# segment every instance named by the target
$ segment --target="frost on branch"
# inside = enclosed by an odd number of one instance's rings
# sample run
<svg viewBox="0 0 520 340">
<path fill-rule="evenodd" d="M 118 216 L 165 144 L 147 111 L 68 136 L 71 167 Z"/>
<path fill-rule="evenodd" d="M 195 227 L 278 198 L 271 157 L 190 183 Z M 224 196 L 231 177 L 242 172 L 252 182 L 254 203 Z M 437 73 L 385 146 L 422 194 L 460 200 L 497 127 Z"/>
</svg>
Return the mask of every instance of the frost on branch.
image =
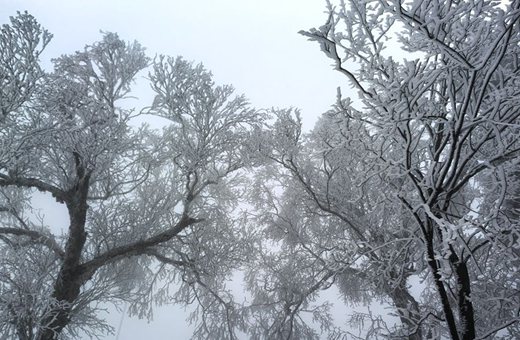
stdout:
<svg viewBox="0 0 520 340">
<path fill-rule="evenodd" d="M 438 299 L 424 308 L 421 322 L 432 318 L 445 322 L 443 331 L 453 339 L 471 339 L 490 336 L 501 329 L 513 335 L 518 326 L 517 310 L 519 301 L 512 288 L 518 280 L 518 258 L 515 250 L 518 246 L 518 221 L 512 210 L 515 194 L 515 169 L 519 155 L 518 132 L 519 117 L 517 87 L 518 82 L 519 2 L 515 0 L 501 6 L 498 2 L 478 1 L 360 1 L 352 0 L 328 5 L 329 17 L 325 25 L 302 33 L 311 40 L 317 41 L 326 55 L 358 91 L 360 101 L 354 104 L 348 100 L 339 100 L 336 118 L 344 128 L 341 132 L 347 140 L 357 135 L 361 125 L 371 143 L 362 144 L 376 171 L 394 194 L 388 197 L 395 206 L 403 208 L 414 223 L 408 224 L 409 234 L 416 235 L 424 259 L 418 261 L 419 275 L 426 276 L 437 292 Z M 391 56 L 398 54 L 390 48 L 408 52 L 401 60 Z M 421 262 L 427 264 L 428 272 L 421 266 Z"/>
<path fill-rule="evenodd" d="M 174 303 L 199 305 L 192 320 L 197 323 L 196 337 L 205 338 L 213 333 L 218 339 L 235 338 L 235 329 L 242 325 L 226 283 L 250 254 L 249 231 L 240 228 L 240 216 L 235 213 L 247 182 L 239 174 L 250 163 L 246 141 L 257 126 L 261 125 L 263 116 L 251 108 L 243 96 L 234 96 L 232 87 L 214 85 L 209 72 L 181 59 L 156 58 L 150 73 L 151 85 L 159 98 L 151 107 L 141 110 L 128 109 L 131 87 L 139 72 L 150 66 L 150 60 L 137 42 L 125 42 L 113 33 L 104 33 L 101 40 L 73 54 L 53 59 L 54 69 L 50 74 L 41 72 L 35 56 L 33 68 L 26 68 L 22 61 L 12 66 L 17 76 L 40 80 L 29 94 L 11 96 L 16 100 L 0 123 L 0 229 L 0 251 L 6 256 L 0 271 L 0 291 L 2 295 L 0 327 L 7 336 L 42 340 L 72 337 L 96 336 L 112 331 L 98 317 L 100 303 L 130 303 L 130 311 L 144 317 L 151 315 L 154 304 Z M 51 196 L 68 212 L 68 227 L 62 231 L 33 216 L 31 196 L 35 189 Z M 142 113 L 169 119 L 161 132 L 144 126 L 134 127 L 131 119 Z M 37 35 L 44 30 L 27 14 L 12 22 L 24 20 L 24 29 Z M 14 28 L 2 30 L 1 40 L 23 45 L 11 36 Z M 35 54 L 45 45 L 34 42 Z M 10 272 L 9 267 L 19 266 L 20 270 Z"/>
<path fill-rule="evenodd" d="M 0 37 L 0 123 L 4 122 L 8 114 L 18 109 L 28 101 L 32 96 L 43 74 L 43 72 L 39 64 L 39 57 L 42 52 L 53 36 L 39 24 L 28 12 L 23 13 L 19 13 L 14 17 L 10 17 L 10 24 L 5 24 L 0 28 L 1 32 Z"/>
<path fill-rule="evenodd" d="M 395 306 L 403 325 L 388 331 L 385 335 L 405 335 L 416 327 L 419 319 L 419 305 L 407 290 L 407 280 L 415 271 L 415 262 L 418 256 L 414 248 L 416 244 L 408 229 L 411 220 L 402 207 L 391 205 L 395 191 L 382 175 L 383 167 L 374 162 L 368 148 L 378 141 L 370 138 L 369 130 L 357 121 L 346 122 L 347 113 L 340 111 L 349 102 L 340 100 L 333 110 L 323 115 L 311 133 L 302 135 L 297 116 L 287 109 L 274 112 L 274 121 L 263 135 L 273 147 L 260 150 L 266 160 L 265 168 L 257 172 L 257 178 L 251 196 L 258 210 L 253 223 L 266 225 L 264 238 L 259 249 L 258 262 L 250 268 L 251 292 L 260 301 L 273 299 L 273 303 L 257 303 L 251 317 L 263 324 L 266 332 L 278 330 L 279 334 L 271 333 L 271 337 L 282 338 L 298 337 L 292 333 L 320 328 L 321 334 L 334 334 L 338 331 L 332 327 L 332 321 L 324 305 L 314 303 L 321 291 L 336 285 L 347 304 L 368 303 L 375 299 L 382 300 Z M 271 258 L 288 258 L 290 268 L 277 269 L 282 263 L 275 265 L 267 260 Z M 287 301 L 276 297 L 284 293 L 286 286 L 298 293 Z M 294 282 L 277 283 L 286 277 L 299 277 Z M 309 334 L 308 338 L 319 337 L 319 333 Z M 261 284 L 268 287 L 267 292 L 260 289 Z M 407 307 L 411 310 L 405 314 L 401 312 Z M 313 314 L 312 320 L 304 315 Z M 290 307 L 285 313 L 284 304 Z M 259 274 L 259 267 L 266 272 Z M 420 332 L 414 339 L 420 339 Z"/>
</svg>

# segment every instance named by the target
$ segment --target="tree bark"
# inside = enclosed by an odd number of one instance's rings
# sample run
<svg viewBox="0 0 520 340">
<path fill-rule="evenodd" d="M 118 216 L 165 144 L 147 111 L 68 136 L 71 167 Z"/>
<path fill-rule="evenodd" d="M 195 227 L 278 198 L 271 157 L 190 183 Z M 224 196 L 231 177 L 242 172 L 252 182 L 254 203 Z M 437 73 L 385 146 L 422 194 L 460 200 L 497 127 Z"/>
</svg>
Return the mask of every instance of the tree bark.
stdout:
<svg viewBox="0 0 520 340">
<path fill-rule="evenodd" d="M 427 262 L 431 270 L 435 285 L 437 289 L 443 309 L 444 314 L 452 340 L 460 340 L 457 327 L 455 319 L 446 289 L 442 280 L 441 274 L 439 273 L 440 267 L 435 257 L 433 234 L 434 233 L 430 232 L 425 237 L 427 249 Z M 433 230 L 433 221 L 428 220 L 429 230 Z"/>
<path fill-rule="evenodd" d="M 65 249 L 65 254 L 64 259 L 54 286 L 52 297 L 54 301 L 43 320 L 41 328 L 36 337 L 37 340 L 52 340 L 57 339 L 62 330 L 70 321 L 70 313 L 72 305 L 79 295 L 81 287 L 86 280 L 82 272 L 79 268 L 82 253 L 87 237 L 85 230 L 86 218 L 88 207 L 87 200 L 89 185 L 89 175 L 84 174 L 81 170 L 77 172 L 81 176 L 74 187 L 67 193 L 66 204 L 68 210 L 70 222 L 69 233 Z"/>
<path fill-rule="evenodd" d="M 405 286 L 405 282 L 403 282 L 389 292 L 389 294 L 398 312 L 400 320 L 408 333 L 407 340 L 422 340 L 422 334 L 421 325 L 419 324 L 420 318 L 420 314 L 419 305 L 415 298 L 410 294 Z"/>
<path fill-rule="evenodd" d="M 147 239 L 138 241 L 112 249 L 86 262 L 82 262 L 82 254 L 87 237 L 85 229 L 88 206 L 87 201 L 89 186 L 89 176 L 80 171 L 77 176 L 81 178 L 74 187 L 68 193 L 65 201 L 69 214 L 70 223 L 69 234 L 64 253 L 62 265 L 55 283 L 52 297 L 54 302 L 47 311 L 40 328 L 36 336 L 35 340 L 56 340 L 61 332 L 71 322 L 70 313 L 73 305 L 81 292 L 81 288 L 95 273 L 98 269 L 107 264 L 122 258 L 144 254 L 152 247 L 170 240 L 190 225 L 200 222 L 201 220 L 184 215 L 176 225 Z"/>
<path fill-rule="evenodd" d="M 471 299 L 471 281 L 466 263 L 458 258 L 453 252 L 451 258 L 454 265 L 455 271 L 457 278 L 457 286 L 459 314 L 459 318 L 462 330 L 462 340 L 473 340 L 476 336 L 474 308 Z"/>
</svg>

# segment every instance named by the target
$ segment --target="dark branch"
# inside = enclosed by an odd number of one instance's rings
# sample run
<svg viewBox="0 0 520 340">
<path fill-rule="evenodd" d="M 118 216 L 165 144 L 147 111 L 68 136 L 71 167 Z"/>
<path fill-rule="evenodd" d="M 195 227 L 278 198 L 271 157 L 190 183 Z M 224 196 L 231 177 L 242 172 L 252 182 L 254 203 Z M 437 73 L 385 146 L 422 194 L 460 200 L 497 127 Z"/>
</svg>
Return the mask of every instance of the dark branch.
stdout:
<svg viewBox="0 0 520 340">
<path fill-rule="evenodd" d="M 37 231 L 24 229 L 4 227 L 0 227 L 0 234 L 6 234 L 18 236 L 24 236 L 28 237 L 36 244 L 40 244 L 44 245 L 57 254 L 60 258 L 64 258 L 65 255 L 63 250 L 55 240 L 54 238 L 45 235 Z"/>
<path fill-rule="evenodd" d="M 6 187 L 13 186 L 29 188 L 35 188 L 40 191 L 45 192 L 51 193 L 54 198 L 59 202 L 62 203 L 66 200 L 66 196 L 65 192 L 58 188 L 54 186 L 35 178 L 12 177 L 4 174 L 0 174 L 0 187 Z"/>
<path fill-rule="evenodd" d="M 80 268 L 85 274 L 89 275 L 93 273 L 98 269 L 103 266 L 120 258 L 126 258 L 145 254 L 149 252 L 150 248 L 168 241 L 177 235 L 187 227 L 202 221 L 202 219 L 197 219 L 184 216 L 175 226 L 163 232 L 149 238 L 111 249 L 87 262 L 81 265 Z"/>
</svg>

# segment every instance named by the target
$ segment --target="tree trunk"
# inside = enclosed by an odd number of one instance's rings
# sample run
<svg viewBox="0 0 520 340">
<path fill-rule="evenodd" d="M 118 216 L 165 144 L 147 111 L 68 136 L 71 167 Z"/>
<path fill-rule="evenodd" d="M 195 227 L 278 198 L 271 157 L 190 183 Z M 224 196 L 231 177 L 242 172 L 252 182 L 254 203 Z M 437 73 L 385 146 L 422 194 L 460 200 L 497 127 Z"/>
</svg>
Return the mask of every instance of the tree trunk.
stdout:
<svg viewBox="0 0 520 340">
<path fill-rule="evenodd" d="M 72 304 L 79 295 L 81 287 L 83 283 L 76 279 L 74 279 L 74 275 L 67 273 L 68 279 L 58 278 L 56 283 L 53 297 L 56 301 L 50 308 L 47 315 L 44 319 L 41 327 L 35 340 L 56 340 L 64 328 L 71 322 L 70 315 Z M 62 275 L 63 271 L 59 273 Z"/>
<path fill-rule="evenodd" d="M 69 233 L 65 249 L 65 256 L 54 286 L 52 297 L 54 301 L 43 320 L 41 328 L 36 336 L 36 340 L 55 340 L 70 321 L 70 313 L 72 305 L 79 295 L 81 287 L 85 281 L 83 273 L 80 269 L 81 256 L 86 239 L 85 227 L 87 210 L 88 210 L 87 199 L 89 184 L 89 175 L 80 174 L 84 175 L 80 177 L 73 189 L 68 192 L 66 203 L 70 220 Z"/>
<path fill-rule="evenodd" d="M 455 319 L 446 289 L 440 273 L 440 267 L 435 257 L 433 234 L 432 232 L 425 235 L 425 239 L 427 248 L 427 262 L 430 268 L 438 294 L 439 294 L 441 304 L 442 304 L 444 314 L 452 340 L 460 340 L 459 336 L 457 326 Z M 428 221 L 429 230 L 433 230 L 433 221 L 429 220 Z"/>
<path fill-rule="evenodd" d="M 405 281 L 390 291 L 389 294 L 398 312 L 400 320 L 405 329 L 408 334 L 408 340 L 422 340 L 422 331 L 419 323 L 420 319 L 420 314 L 419 305 L 415 298 L 410 294 L 405 286 Z"/>
<path fill-rule="evenodd" d="M 457 277 L 457 287 L 459 314 L 459 318 L 462 330 L 462 340 L 472 340 L 476 338 L 474 308 L 471 299 L 471 281 L 466 263 L 458 258 L 453 252 L 451 258 L 454 263 L 455 272 Z"/>
</svg>

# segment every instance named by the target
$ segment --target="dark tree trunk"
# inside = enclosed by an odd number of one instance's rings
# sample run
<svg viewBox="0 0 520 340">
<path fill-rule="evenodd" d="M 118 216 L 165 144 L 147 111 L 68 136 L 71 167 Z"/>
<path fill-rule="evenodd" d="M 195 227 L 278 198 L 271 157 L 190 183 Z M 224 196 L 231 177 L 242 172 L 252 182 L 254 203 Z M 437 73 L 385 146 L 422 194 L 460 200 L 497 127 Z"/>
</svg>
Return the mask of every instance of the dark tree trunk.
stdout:
<svg viewBox="0 0 520 340">
<path fill-rule="evenodd" d="M 84 263 L 81 257 L 87 237 L 85 226 L 88 207 L 87 200 L 89 185 L 89 177 L 79 170 L 77 185 L 67 193 L 67 197 L 63 200 L 67 206 L 70 220 L 69 233 L 64 254 L 64 259 L 54 286 L 52 297 L 56 302 L 48 309 L 36 336 L 34 340 L 56 340 L 64 329 L 71 321 L 71 310 L 81 291 L 81 287 L 90 279 L 99 268 L 120 258 L 145 254 L 151 248 L 158 244 L 168 241 L 187 227 L 202 220 L 184 215 L 177 224 L 162 232 L 146 239 L 111 249 Z"/>
<path fill-rule="evenodd" d="M 438 261 L 435 258 L 434 243 L 433 236 L 433 232 L 429 232 L 425 237 L 426 244 L 427 248 L 427 262 L 430 268 L 434 281 L 435 285 L 437 289 L 443 309 L 444 314 L 452 340 L 460 340 L 459 336 L 456 322 L 445 286 L 440 273 L 439 274 L 440 268 Z M 429 229 L 430 231 L 433 230 L 433 221 L 428 221 Z"/>
<path fill-rule="evenodd" d="M 37 340 L 52 340 L 57 339 L 62 330 L 70 323 L 70 313 L 72 305 L 79 295 L 81 287 L 85 281 L 83 273 L 80 269 L 81 256 L 86 239 L 86 233 L 85 228 L 87 209 L 88 211 L 87 199 L 89 184 L 89 176 L 79 171 L 78 174 L 82 175 L 74 187 L 67 194 L 66 204 L 68 209 L 70 222 L 69 233 L 65 249 L 65 256 L 54 286 L 52 297 L 54 302 L 43 321 L 42 326 L 36 337 Z"/>
<path fill-rule="evenodd" d="M 457 281 L 457 287 L 459 311 L 459 318 L 462 330 L 462 340 L 472 340 L 476 338 L 475 323 L 474 310 L 471 298 L 471 281 L 466 263 L 462 261 L 453 253 L 451 259 L 455 270 Z"/>
<path fill-rule="evenodd" d="M 458 306 L 459 328 L 457 325 L 452 306 L 451 306 L 444 282 L 439 271 L 441 270 L 439 262 L 435 259 L 434 242 L 433 232 L 426 236 L 428 261 L 443 308 L 444 313 L 452 340 L 472 340 L 476 338 L 474 311 L 473 305 L 471 301 L 471 283 L 468 269 L 466 263 L 458 257 L 453 248 L 449 257 L 450 264 L 456 274 L 456 285 L 454 292 L 458 298 Z M 428 220 L 429 230 L 433 230 L 435 223 Z"/>
</svg>

